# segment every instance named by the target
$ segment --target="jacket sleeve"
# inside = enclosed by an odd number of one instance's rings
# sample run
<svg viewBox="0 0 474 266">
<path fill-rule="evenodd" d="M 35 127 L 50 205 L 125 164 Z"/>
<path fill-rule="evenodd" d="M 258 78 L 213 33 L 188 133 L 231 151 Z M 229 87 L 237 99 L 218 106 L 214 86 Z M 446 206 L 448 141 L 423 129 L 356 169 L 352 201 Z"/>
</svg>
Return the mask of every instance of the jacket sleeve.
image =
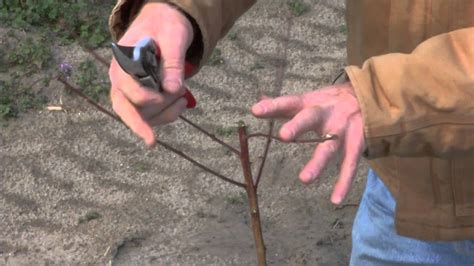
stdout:
<svg viewBox="0 0 474 266">
<path fill-rule="evenodd" d="M 364 131 L 368 148 L 365 155 L 370 159 L 391 155 L 408 157 L 429 156 L 448 158 L 463 156 L 474 156 L 474 27 L 454 31 L 433 37 L 420 44 L 411 54 L 388 54 L 368 59 L 362 67 L 350 66 L 345 68 L 360 103 L 365 126 Z"/>
<path fill-rule="evenodd" d="M 118 40 L 122 36 L 141 8 L 147 2 L 160 2 L 172 4 L 184 12 L 190 19 L 195 29 L 195 39 L 188 52 L 188 55 L 192 54 L 190 60 L 199 64 L 199 68 L 205 63 L 211 54 L 217 43 L 228 31 L 237 19 L 257 1 L 255 0 L 155 0 L 118 0 L 116 5 L 111 14 L 109 21 L 109 27 L 114 40 Z"/>
</svg>

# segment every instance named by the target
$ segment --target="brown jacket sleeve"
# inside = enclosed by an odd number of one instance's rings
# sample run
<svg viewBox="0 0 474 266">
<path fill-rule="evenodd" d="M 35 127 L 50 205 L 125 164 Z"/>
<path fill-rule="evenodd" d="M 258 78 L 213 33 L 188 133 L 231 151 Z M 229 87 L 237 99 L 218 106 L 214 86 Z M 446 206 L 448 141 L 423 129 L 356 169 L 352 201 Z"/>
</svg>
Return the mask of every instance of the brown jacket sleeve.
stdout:
<svg viewBox="0 0 474 266">
<path fill-rule="evenodd" d="M 200 32 L 195 33 L 196 38 L 192 46 L 195 50 L 198 46 L 203 51 L 190 51 L 191 53 L 200 57 L 193 60 L 198 62 L 200 67 L 208 59 L 217 43 L 228 31 L 237 19 L 257 1 L 255 0 L 156 0 L 151 0 L 147 1 L 141 0 L 119 0 L 113 10 L 109 20 L 109 25 L 112 35 L 115 40 L 119 39 L 124 33 L 145 2 L 161 2 L 173 4 L 183 11 L 195 21 L 191 22 L 195 24 Z M 197 45 L 194 45 L 196 42 L 201 42 Z"/>
<path fill-rule="evenodd" d="M 354 66 L 347 67 L 346 71 L 354 87 L 360 103 L 365 124 L 365 135 L 368 147 L 368 159 L 392 155 L 412 157 L 419 156 L 431 156 L 447 158 L 461 156 L 474 156 L 474 28 L 467 28 L 433 37 L 420 44 L 411 54 L 388 54 L 368 59 L 361 68 Z"/>
</svg>

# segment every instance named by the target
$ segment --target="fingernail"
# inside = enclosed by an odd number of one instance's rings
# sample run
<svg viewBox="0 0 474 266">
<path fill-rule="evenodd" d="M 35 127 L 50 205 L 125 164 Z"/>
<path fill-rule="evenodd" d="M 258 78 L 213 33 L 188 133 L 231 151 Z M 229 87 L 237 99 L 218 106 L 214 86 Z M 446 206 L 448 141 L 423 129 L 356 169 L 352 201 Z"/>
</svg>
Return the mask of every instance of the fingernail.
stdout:
<svg viewBox="0 0 474 266">
<path fill-rule="evenodd" d="M 294 133 L 290 129 L 284 128 L 280 130 L 280 136 L 285 140 L 292 140 L 294 137 Z"/>
<path fill-rule="evenodd" d="M 314 173 L 310 172 L 303 172 L 302 174 L 301 172 L 300 180 L 304 183 L 310 183 L 314 178 Z"/>
<path fill-rule="evenodd" d="M 143 141 L 144 141 L 146 146 L 148 147 L 146 148 L 153 148 L 156 144 L 156 140 L 154 136 L 152 135 L 148 135 L 150 136 L 145 136 L 143 137 Z M 151 134 L 153 134 L 152 132 Z"/>
<path fill-rule="evenodd" d="M 145 143 L 148 149 L 149 148 L 154 148 L 154 147 L 156 144 L 157 143 L 153 140 L 146 140 Z"/>
<path fill-rule="evenodd" d="M 165 80 L 163 83 L 163 84 L 165 91 L 167 91 L 171 93 L 174 93 L 180 90 L 182 85 L 181 82 L 180 82 L 176 80 Z"/>
<path fill-rule="evenodd" d="M 253 109 L 253 113 L 257 115 L 261 115 L 265 113 L 265 111 L 264 107 L 260 104 L 255 104 L 257 105 L 254 105 Z"/>
<path fill-rule="evenodd" d="M 333 195 L 332 202 L 335 204 L 340 204 L 342 201 L 342 197 L 339 195 L 335 195 L 334 197 Z"/>
</svg>

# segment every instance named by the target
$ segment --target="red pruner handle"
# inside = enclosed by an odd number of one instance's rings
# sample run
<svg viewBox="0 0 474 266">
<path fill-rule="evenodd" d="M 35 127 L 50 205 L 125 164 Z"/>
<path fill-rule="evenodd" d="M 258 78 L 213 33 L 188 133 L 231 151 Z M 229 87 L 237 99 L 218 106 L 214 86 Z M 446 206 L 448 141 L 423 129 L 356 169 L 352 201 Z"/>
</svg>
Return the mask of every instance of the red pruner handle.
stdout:
<svg viewBox="0 0 474 266">
<path fill-rule="evenodd" d="M 195 107 L 197 104 L 197 102 L 195 98 L 188 88 L 186 88 L 186 91 L 183 97 L 187 100 L 187 106 L 185 106 L 189 109 L 195 108 Z M 192 64 L 188 62 L 185 62 L 185 79 L 189 77 L 192 74 L 196 67 Z"/>
<path fill-rule="evenodd" d="M 189 109 L 195 108 L 197 104 L 197 102 L 195 98 L 191 92 L 186 88 L 186 91 L 184 95 L 183 96 L 187 101 L 187 105 L 185 106 Z"/>
<path fill-rule="evenodd" d="M 191 92 L 186 88 L 186 91 L 184 95 L 183 96 L 187 101 L 187 106 L 185 106 L 189 109 L 192 109 L 196 107 L 197 103 L 196 99 L 195 98 Z M 196 67 L 192 64 L 188 62 L 185 62 L 185 73 L 184 75 L 185 79 L 187 78 L 192 74 Z M 157 46 L 156 53 L 156 57 L 158 61 L 159 63 L 161 59 L 161 54 L 159 49 Z"/>
</svg>

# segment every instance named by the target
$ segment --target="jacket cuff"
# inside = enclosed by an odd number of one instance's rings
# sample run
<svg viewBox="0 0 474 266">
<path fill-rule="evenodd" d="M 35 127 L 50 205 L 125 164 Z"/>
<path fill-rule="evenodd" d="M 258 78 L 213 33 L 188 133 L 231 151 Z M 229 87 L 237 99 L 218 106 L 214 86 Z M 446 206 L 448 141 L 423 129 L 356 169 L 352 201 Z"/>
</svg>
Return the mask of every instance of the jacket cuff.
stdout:
<svg viewBox="0 0 474 266">
<path fill-rule="evenodd" d="M 179 1 L 159 0 L 139 0 L 135 1 L 129 0 L 119 0 L 111 13 L 109 20 L 109 27 L 113 40 L 117 41 L 122 37 L 145 3 L 152 2 L 168 3 L 180 10 L 188 19 L 192 25 L 194 33 L 194 38 L 190 46 L 187 51 L 186 60 L 194 65 L 198 66 L 192 74 L 193 76 L 195 74 L 209 56 L 211 51 L 207 51 L 204 49 L 211 50 L 208 45 L 204 45 L 206 38 L 204 38 L 199 24 L 195 18 L 195 15 L 192 8 L 178 4 Z"/>
<path fill-rule="evenodd" d="M 357 98 L 359 102 L 364 123 L 364 134 L 367 147 L 362 156 L 368 159 L 373 159 L 389 155 L 390 149 L 390 145 L 379 136 L 378 138 L 374 129 L 374 125 L 377 125 L 377 122 L 369 112 L 373 112 L 379 108 L 370 103 L 371 97 L 374 97 L 373 91 L 375 87 L 373 83 L 375 81 L 370 79 L 370 75 L 357 66 L 349 66 L 344 69 L 354 89 Z"/>
<path fill-rule="evenodd" d="M 123 36 L 127 29 L 138 13 L 145 2 L 145 0 L 138 0 L 134 1 L 130 0 L 118 0 L 117 3 L 113 9 L 109 18 L 109 28 L 113 41 L 117 41 Z"/>
</svg>

